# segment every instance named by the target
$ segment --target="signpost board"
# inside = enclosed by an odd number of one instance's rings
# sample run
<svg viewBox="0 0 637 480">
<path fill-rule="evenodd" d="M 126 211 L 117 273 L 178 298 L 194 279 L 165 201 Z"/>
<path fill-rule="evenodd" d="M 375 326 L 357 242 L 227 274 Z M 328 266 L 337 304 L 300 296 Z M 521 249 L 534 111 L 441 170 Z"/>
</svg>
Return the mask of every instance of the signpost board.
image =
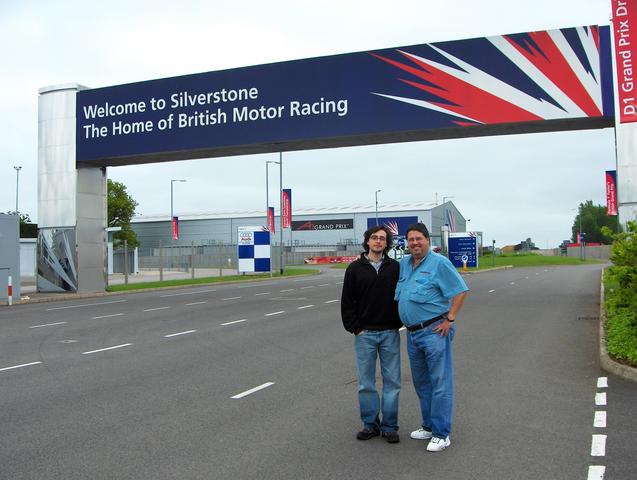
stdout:
<svg viewBox="0 0 637 480">
<path fill-rule="evenodd" d="M 242 273 L 269 272 L 271 268 L 270 232 L 260 226 L 248 227 L 238 227 L 238 245 L 237 249 L 238 265 L 238 271 Z"/>
<path fill-rule="evenodd" d="M 448 255 L 450 260 L 456 268 L 473 267 L 478 268 L 478 253 L 477 232 L 449 232 L 448 249 Z"/>
</svg>

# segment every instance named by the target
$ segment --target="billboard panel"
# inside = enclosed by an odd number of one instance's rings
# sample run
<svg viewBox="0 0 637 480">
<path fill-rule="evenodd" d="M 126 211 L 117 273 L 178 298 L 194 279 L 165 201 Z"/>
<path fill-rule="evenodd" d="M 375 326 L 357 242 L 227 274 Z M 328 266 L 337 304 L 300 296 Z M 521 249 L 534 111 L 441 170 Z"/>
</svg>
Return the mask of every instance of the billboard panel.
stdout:
<svg viewBox="0 0 637 480">
<path fill-rule="evenodd" d="M 354 222 L 352 218 L 349 219 L 340 219 L 318 220 L 308 220 L 292 221 L 292 231 L 312 231 L 333 230 L 354 229 Z"/>
<path fill-rule="evenodd" d="M 426 139 L 567 129 L 610 126 L 613 115 L 612 82 L 609 27 L 585 26 L 573 28 L 424 44 L 217 71 L 79 91 L 76 104 L 77 161 L 103 165 L 116 165 L 263 152 Z"/>
<path fill-rule="evenodd" d="M 393 236 L 402 236 L 406 235 L 406 229 L 411 225 L 418 222 L 418 216 L 406 216 L 402 217 L 378 217 L 378 225 L 385 225 L 389 229 Z M 367 222 L 367 227 L 370 228 L 376 225 L 376 217 L 368 217 Z"/>
<path fill-rule="evenodd" d="M 618 215 L 617 202 L 617 193 L 616 170 L 611 170 L 606 172 L 605 176 L 606 182 L 606 189 L 607 211 L 607 215 L 612 216 Z"/>
<path fill-rule="evenodd" d="M 449 234 L 448 245 L 448 258 L 456 268 L 462 268 L 465 262 L 466 262 L 467 267 L 478 267 L 478 249 L 477 238 L 478 236 L 476 232 L 454 232 Z"/>
</svg>

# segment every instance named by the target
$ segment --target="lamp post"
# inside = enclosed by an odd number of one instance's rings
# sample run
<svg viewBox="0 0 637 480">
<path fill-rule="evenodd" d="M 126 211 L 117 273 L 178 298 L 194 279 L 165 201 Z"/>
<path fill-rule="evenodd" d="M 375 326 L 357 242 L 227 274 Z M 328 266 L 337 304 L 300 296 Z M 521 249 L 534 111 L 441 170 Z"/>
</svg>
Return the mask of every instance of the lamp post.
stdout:
<svg viewBox="0 0 637 480">
<path fill-rule="evenodd" d="M 173 186 L 175 182 L 186 182 L 186 180 L 180 179 L 171 179 L 171 208 L 170 206 L 171 217 L 170 222 L 171 220 L 171 231 L 172 229 L 173 221 L 174 217 L 173 206 L 173 200 L 174 196 L 173 191 Z M 174 238 L 173 234 L 171 236 Z"/>
<path fill-rule="evenodd" d="M 266 161 L 266 225 L 269 221 L 269 207 L 270 209 L 269 202 L 269 164 L 280 164 L 280 162 L 274 161 Z M 270 262 L 270 276 L 272 276 L 272 262 Z M 272 233 L 268 227 L 270 237 Z M 281 230 L 282 228 L 282 222 L 281 224 Z"/>
<path fill-rule="evenodd" d="M 376 226 L 378 226 L 378 193 L 382 191 L 380 190 L 376 190 L 375 195 L 375 212 L 376 222 Z"/>
<path fill-rule="evenodd" d="M 19 215 L 18 204 L 18 200 L 19 196 L 18 191 L 19 193 L 19 173 L 22 168 L 21 166 L 16 166 L 12 167 L 16 170 L 16 196 L 15 211 L 15 215 Z"/>
</svg>

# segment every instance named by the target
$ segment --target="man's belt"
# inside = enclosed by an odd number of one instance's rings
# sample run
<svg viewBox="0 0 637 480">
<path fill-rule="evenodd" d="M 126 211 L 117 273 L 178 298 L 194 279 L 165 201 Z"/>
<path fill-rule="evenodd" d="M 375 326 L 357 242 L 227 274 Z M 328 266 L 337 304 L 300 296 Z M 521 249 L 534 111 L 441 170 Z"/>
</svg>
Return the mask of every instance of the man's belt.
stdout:
<svg viewBox="0 0 637 480">
<path fill-rule="evenodd" d="M 445 313 L 424 322 L 417 324 L 409 326 L 406 326 L 406 329 L 411 332 L 419 330 L 425 328 L 441 319 L 446 318 L 448 312 Z"/>
</svg>

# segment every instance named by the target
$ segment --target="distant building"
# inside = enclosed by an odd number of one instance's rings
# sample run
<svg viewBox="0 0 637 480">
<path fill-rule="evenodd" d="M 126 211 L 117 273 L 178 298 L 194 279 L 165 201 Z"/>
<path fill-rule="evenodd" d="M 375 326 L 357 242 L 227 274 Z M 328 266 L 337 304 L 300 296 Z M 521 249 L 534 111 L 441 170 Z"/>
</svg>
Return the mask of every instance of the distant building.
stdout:
<svg viewBox="0 0 637 480">
<path fill-rule="evenodd" d="M 242 226 L 267 226 L 265 212 L 257 211 L 238 211 L 233 212 L 191 214 L 179 216 L 179 240 L 173 240 L 169 215 L 159 216 L 138 216 L 132 220 L 131 225 L 140 243 L 139 251 L 141 255 L 147 255 L 150 250 L 159 246 L 160 242 L 164 246 L 194 246 L 233 245 L 237 243 L 237 227 Z M 350 206 L 292 209 L 292 228 L 284 230 L 282 243 L 286 246 L 307 246 L 320 245 L 343 246 L 360 244 L 365 230 L 376 223 L 375 205 L 362 204 Z M 378 224 L 387 224 L 397 235 L 404 235 L 406 227 L 415 222 L 423 222 L 430 231 L 432 246 L 441 246 L 441 229 L 443 225 L 450 225 L 454 231 L 466 231 L 466 219 L 450 200 L 438 206 L 432 203 L 412 202 L 385 204 L 378 204 Z M 273 244 L 280 244 L 280 219 L 277 214 L 275 218 L 275 232 L 272 238 Z"/>
</svg>

